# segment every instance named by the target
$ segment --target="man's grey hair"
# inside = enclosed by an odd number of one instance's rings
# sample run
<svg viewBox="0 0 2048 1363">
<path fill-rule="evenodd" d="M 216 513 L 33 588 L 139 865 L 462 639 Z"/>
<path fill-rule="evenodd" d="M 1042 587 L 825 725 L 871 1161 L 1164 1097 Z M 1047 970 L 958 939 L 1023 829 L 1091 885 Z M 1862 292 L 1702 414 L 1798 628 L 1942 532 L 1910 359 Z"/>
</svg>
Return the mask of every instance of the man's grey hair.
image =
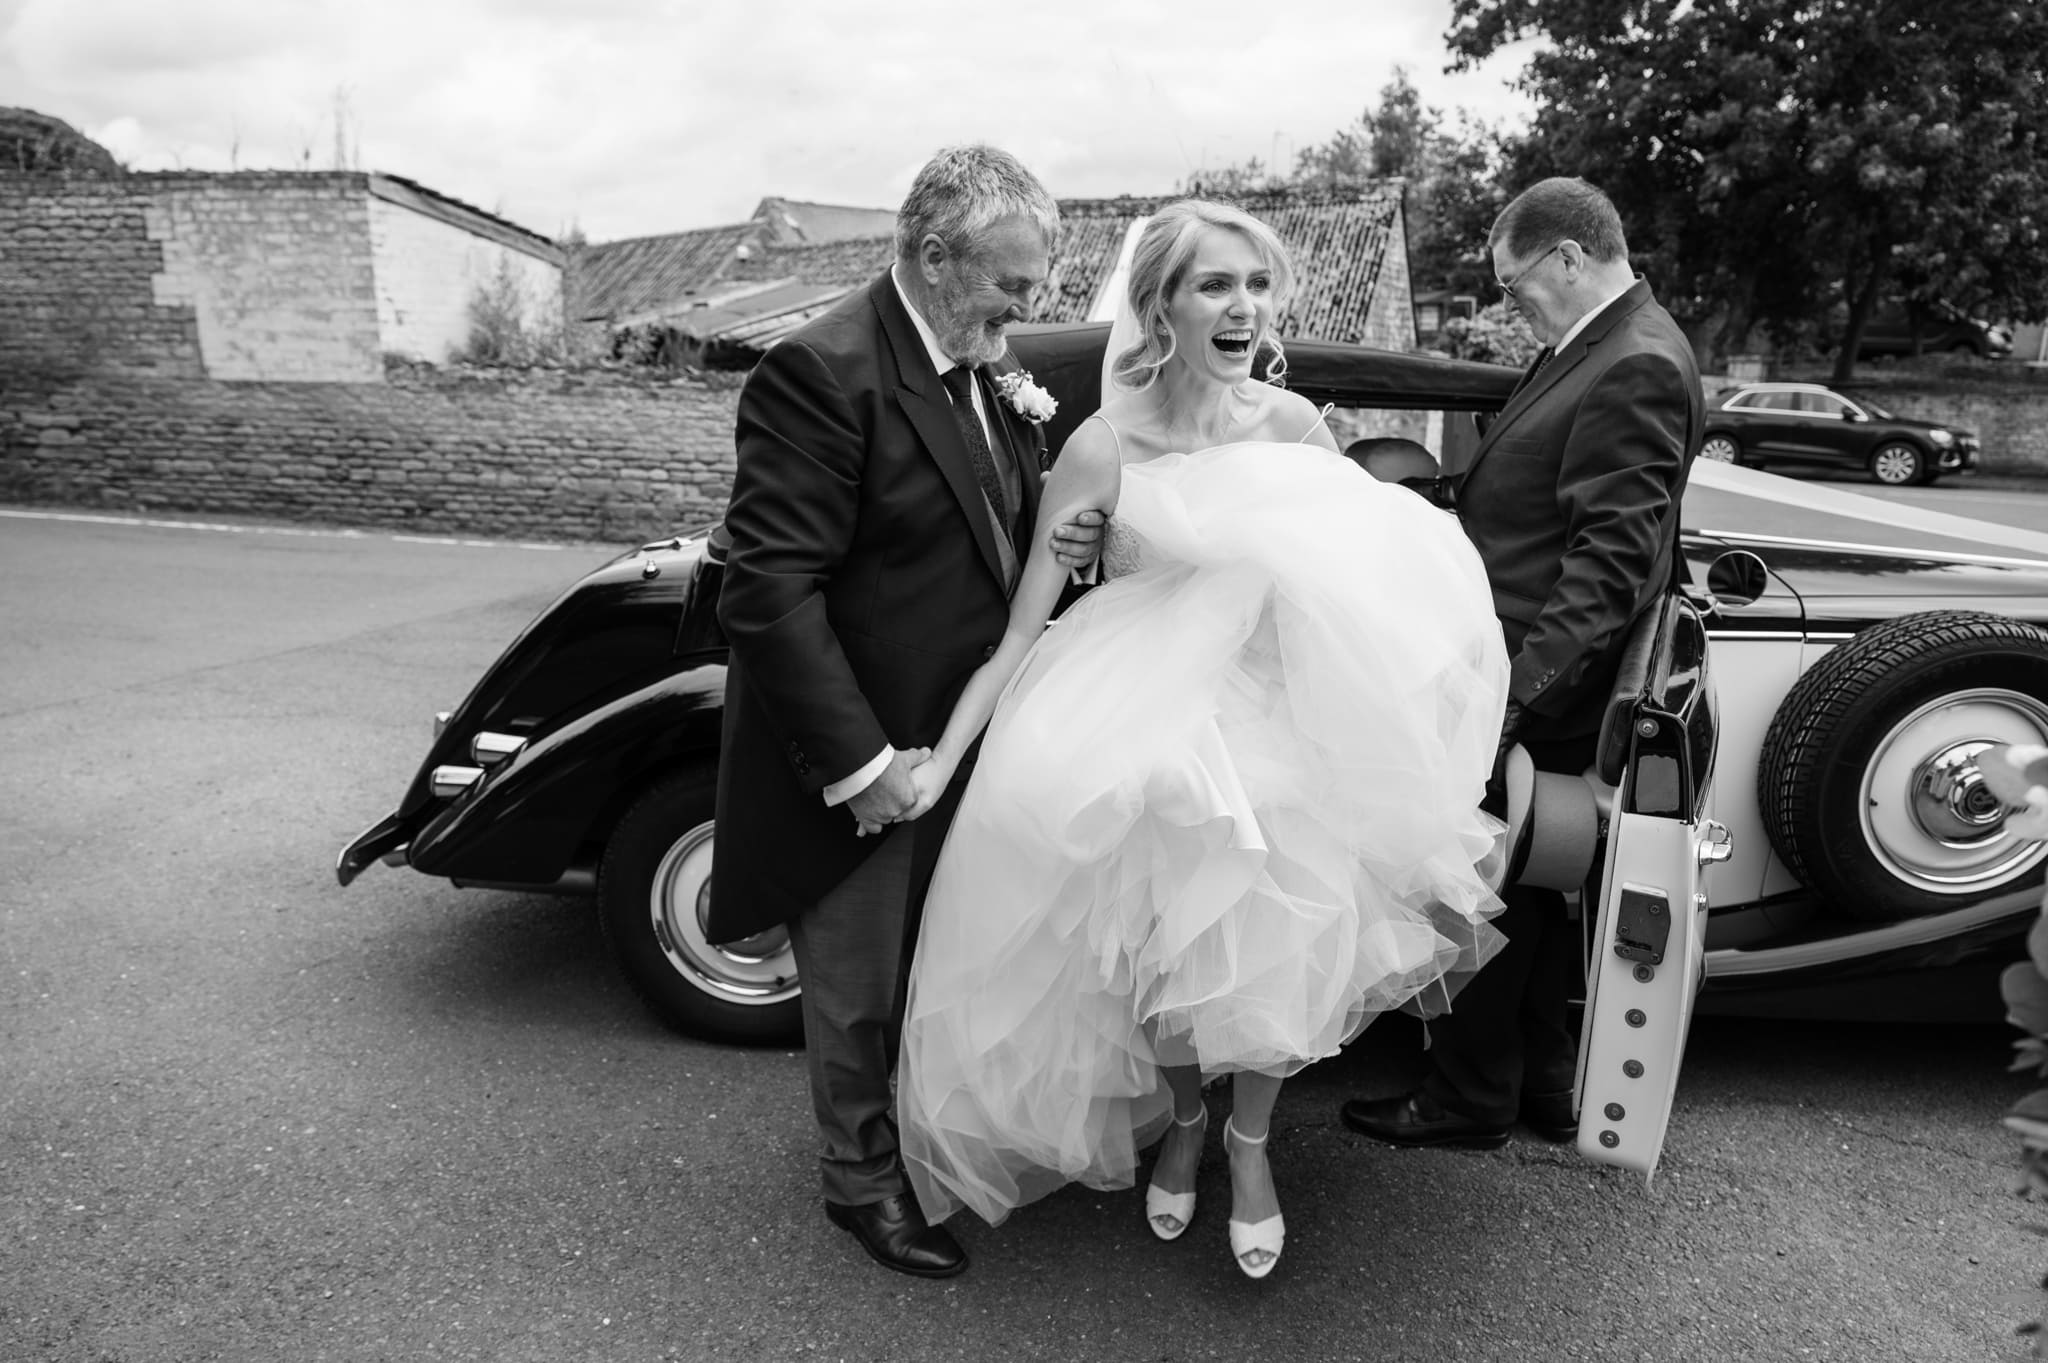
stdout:
<svg viewBox="0 0 2048 1363">
<path fill-rule="evenodd" d="M 1600 190 L 1579 177 L 1550 177 L 1530 186 L 1505 207 L 1494 222 L 1488 238 L 1489 249 L 1504 239 L 1512 258 L 1523 259 L 1567 239 L 1577 242 L 1593 260 L 1606 264 L 1627 261 L 1628 253 L 1620 217 L 1611 200 Z"/>
<path fill-rule="evenodd" d="M 985 144 L 942 149 L 920 170 L 896 217 L 896 249 L 900 260 L 914 260 L 920 243 L 929 235 L 937 235 L 950 253 L 971 255 L 988 227 L 1007 216 L 1022 215 L 1034 222 L 1050 247 L 1056 235 L 1059 215 L 1056 202 L 1029 170 L 1011 154 Z"/>
</svg>

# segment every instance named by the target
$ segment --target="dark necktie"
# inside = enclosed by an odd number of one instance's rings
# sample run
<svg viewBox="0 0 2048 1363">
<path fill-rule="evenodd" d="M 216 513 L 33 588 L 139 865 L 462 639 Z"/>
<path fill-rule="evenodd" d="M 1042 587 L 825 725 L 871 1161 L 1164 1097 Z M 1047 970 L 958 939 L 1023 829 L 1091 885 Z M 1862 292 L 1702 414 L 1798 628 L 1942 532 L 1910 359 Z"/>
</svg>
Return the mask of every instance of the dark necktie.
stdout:
<svg viewBox="0 0 2048 1363">
<path fill-rule="evenodd" d="M 974 405 L 971 391 L 975 370 L 957 365 L 942 375 L 942 380 L 952 396 L 953 415 L 970 455 L 978 482 L 1006 539 L 1015 540 L 1002 479 L 980 417 Z"/>
<path fill-rule="evenodd" d="M 1517 386 L 1517 391 L 1533 383 L 1556 353 L 1552 347 L 1543 347 L 1538 353 L 1532 365 Z"/>
</svg>

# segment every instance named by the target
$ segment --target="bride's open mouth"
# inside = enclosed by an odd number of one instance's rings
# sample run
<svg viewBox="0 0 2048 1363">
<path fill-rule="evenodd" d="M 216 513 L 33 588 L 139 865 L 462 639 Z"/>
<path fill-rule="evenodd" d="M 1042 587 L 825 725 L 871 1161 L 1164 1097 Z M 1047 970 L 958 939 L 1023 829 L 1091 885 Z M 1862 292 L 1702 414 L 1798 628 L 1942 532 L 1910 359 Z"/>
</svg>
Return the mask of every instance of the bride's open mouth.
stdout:
<svg viewBox="0 0 2048 1363">
<path fill-rule="evenodd" d="M 1235 357 L 1241 357 L 1250 353 L 1254 334 L 1249 328 L 1219 333 L 1213 338 L 1212 344 L 1226 354 Z"/>
</svg>

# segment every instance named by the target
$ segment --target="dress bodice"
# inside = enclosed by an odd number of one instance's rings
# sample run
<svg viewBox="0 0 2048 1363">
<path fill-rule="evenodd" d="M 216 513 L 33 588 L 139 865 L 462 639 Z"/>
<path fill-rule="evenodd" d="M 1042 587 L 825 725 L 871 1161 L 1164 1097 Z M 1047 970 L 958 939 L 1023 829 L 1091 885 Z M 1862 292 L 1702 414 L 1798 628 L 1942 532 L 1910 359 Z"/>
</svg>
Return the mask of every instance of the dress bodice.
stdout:
<svg viewBox="0 0 2048 1363">
<path fill-rule="evenodd" d="M 1136 573 L 1147 565 L 1146 539 L 1131 524 L 1128 516 L 1113 514 L 1106 521 L 1099 562 L 1101 581 L 1105 582 Z M 1121 436 L 1112 423 L 1098 412 L 1091 418 L 1100 421 L 1110 430 L 1117 449 L 1120 479 L 1128 466 L 1124 463 Z M 1324 414 L 1319 413 L 1315 425 L 1300 438 L 1304 444 L 1322 422 Z M 1123 500 L 1120 493 L 1118 506 L 1122 508 Z"/>
<path fill-rule="evenodd" d="M 1134 573 L 1144 566 L 1143 541 L 1122 517 L 1110 516 L 1105 525 L 1100 559 L 1102 580 L 1107 581 Z"/>
</svg>

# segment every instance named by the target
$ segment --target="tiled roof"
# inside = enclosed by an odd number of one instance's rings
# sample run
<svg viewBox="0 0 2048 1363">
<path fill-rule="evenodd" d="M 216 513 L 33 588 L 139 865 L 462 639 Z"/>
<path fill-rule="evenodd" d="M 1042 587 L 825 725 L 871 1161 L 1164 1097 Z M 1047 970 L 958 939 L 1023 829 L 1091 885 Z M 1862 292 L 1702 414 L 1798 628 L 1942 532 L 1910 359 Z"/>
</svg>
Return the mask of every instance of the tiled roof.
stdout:
<svg viewBox="0 0 2048 1363">
<path fill-rule="evenodd" d="M 1365 338 L 1367 317 L 1401 213 L 1401 186 L 1393 184 L 1340 195 L 1270 195 L 1243 199 L 1239 205 L 1273 227 L 1288 248 L 1298 275 L 1294 298 L 1278 329 L 1285 335 L 1355 343 Z M 1049 282 L 1033 319 L 1048 322 L 1083 321 L 1119 258 L 1130 225 L 1173 199 L 1169 197 L 1062 201 L 1060 234 Z M 885 236 L 816 246 L 770 247 L 736 263 L 728 278 L 781 279 L 854 287 L 878 275 L 893 258 L 893 238 Z"/>
<path fill-rule="evenodd" d="M 592 245 L 579 250 L 574 261 L 576 309 L 579 320 L 606 320 L 643 315 L 678 305 L 688 296 L 723 278 L 736 259 L 737 249 L 751 240 L 757 229 L 754 223 L 740 223 Z"/>
<path fill-rule="evenodd" d="M 736 262 L 728 277 L 734 279 L 794 279 L 811 284 L 834 284 L 850 288 L 869 281 L 886 269 L 894 258 L 894 239 L 892 235 L 846 239 L 816 245 L 772 246 L 750 252 L 746 258 Z"/>
<path fill-rule="evenodd" d="M 1339 195 L 1267 195 L 1240 199 L 1237 204 L 1271 226 L 1287 248 L 1297 273 L 1295 296 L 1276 328 L 1285 336 L 1352 342 L 1364 339 L 1367 315 L 1400 219 L 1402 190 L 1398 183 Z M 1059 322 L 1083 320 L 1117 260 L 1130 224 L 1173 199 L 1070 200 L 1061 202 L 1061 236 L 1048 291 L 1040 305 L 1036 320 Z"/>
<path fill-rule="evenodd" d="M 788 281 L 846 291 L 871 281 L 893 260 L 893 235 L 854 237 L 817 244 L 775 246 L 745 235 L 756 223 L 590 248 L 585 257 L 604 252 L 604 266 L 620 281 L 611 292 L 622 300 L 635 283 L 634 303 L 605 311 L 586 302 L 583 316 L 646 317 L 688 306 L 687 293 L 703 294 L 713 285 Z M 1272 226 L 1288 248 L 1298 274 L 1295 296 L 1277 328 L 1286 336 L 1350 342 L 1362 341 L 1390 246 L 1398 240 L 1403 188 L 1392 184 L 1339 195 L 1266 195 L 1239 200 L 1241 206 Z M 1173 197 L 1063 200 L 1061 230 L 1050 277 L 1034 321 L 1083 321 L 1119 258 L 1129 226 Z M 708 252 L 714 241 L 725 252 L 721 268 L 683 288 L 684 238 L 704 238 L 697 251 Z M 751 331 L 747 343 L 765 345 L 801 320 L 791 313 L 781 325 Z M 636 282 L 631 270 L 668 266 L 672 283 Z"/>
</svg>

